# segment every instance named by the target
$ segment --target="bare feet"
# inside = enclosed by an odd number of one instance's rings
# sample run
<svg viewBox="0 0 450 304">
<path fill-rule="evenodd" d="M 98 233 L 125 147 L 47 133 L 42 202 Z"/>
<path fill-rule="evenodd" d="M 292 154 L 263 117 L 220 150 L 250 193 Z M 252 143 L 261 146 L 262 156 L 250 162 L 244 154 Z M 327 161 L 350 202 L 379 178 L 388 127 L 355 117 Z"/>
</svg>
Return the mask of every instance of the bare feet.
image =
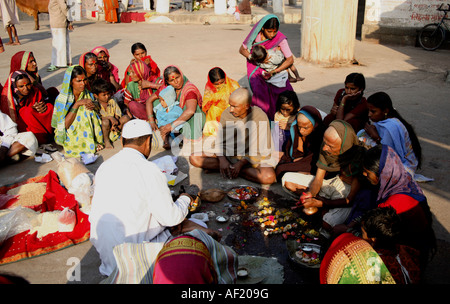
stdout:
<svg viewBox="0 0 450 304">
<path fill-rule="evenodd" d="M 114 148 L 111 142 L 109 141 L 105 143 L 105 148 L 108 149 L 113 149 Z"/>
<path fill-rule="evenodd" d="M 303 77 L 297 77 L 297 81 L 302 81 L 306 78 Z"/>
<path fill-rule="evenodd" d="M 98 144 L 96 150 L 98 152 L 104 149 L 106 147 L 102 146 L 104 145 Z"/>
<path fill-rule="evenodd" d="M 2 44 L 0 47 L 0 53 L 3 53 L 5 50 Z"/>
<path fill-rule="evenodd" d="M 293 77 L 289 76 L 289 78 L 288 78 L 290 83 L 294 83 L 297 82 L 297 79 Z"/>
</svg>

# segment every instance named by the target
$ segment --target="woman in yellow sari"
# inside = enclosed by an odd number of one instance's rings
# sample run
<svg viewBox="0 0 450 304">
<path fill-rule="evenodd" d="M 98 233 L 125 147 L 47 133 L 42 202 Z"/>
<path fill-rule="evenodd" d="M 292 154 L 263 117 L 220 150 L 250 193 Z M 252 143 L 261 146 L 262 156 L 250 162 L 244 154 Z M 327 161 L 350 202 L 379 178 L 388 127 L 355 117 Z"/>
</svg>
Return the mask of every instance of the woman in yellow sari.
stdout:
<svg viewBox="0 0 450 304">
<path fill-rule="evenodd" d="M 206 121 L 203 130 L 203 136 L 215 136 L 218 128 L 218 126 L 222 112 L 229 106 L 229 95 L 240 86 L 238 82 L 226 76 L 225 72 L 220 67 L 213 67 L 208 74 L 208 80 L 205 86 L 202 109 L 206 116 Z"/>
</svg>

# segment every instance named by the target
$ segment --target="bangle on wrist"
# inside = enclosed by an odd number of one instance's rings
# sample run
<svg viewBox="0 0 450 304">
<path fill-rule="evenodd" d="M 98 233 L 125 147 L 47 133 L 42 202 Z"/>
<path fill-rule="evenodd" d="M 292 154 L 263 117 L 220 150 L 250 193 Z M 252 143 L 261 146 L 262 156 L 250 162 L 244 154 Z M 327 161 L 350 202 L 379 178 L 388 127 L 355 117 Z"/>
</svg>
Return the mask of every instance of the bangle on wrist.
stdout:
<svg viewBox="0 0 450 304">
<path fill-rule="evenodd" d="M 69 112 L 76 113 L 77 113 L 78 108 L 72 107 L 69 111 Z"/>
</svg>

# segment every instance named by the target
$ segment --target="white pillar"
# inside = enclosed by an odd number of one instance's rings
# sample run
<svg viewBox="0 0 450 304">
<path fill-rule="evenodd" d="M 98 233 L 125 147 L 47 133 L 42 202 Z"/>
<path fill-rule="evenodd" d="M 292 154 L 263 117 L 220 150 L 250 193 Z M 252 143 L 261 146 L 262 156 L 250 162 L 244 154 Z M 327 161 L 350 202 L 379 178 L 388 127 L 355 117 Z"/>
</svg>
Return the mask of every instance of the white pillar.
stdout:
<svg viewBox="0 0 450 304">
<path fill-rule="evenodd" d="M 273 13 L 277 15 L 286 13 L 285 12 L 284 1 L 285 0 L 274 0 L 272 1 L 273 9 Z"/>
<path fill-rule="evenodd" d="M 356 28 L 358 0 L 302 0 L 301 37 L 301 56 L 304 60 L 317 63 L 348 63 L 354 59 L 354 52 Z"/>
<path fill-rule="evenodd" d="M 169 13 L 170 5 L 170 0 L 157 0 L 156 3 L 156 12 L 159 13 L 163 14 L 167 14 Z"/>
<path fill-rule="evenodd" d="M 214 12 L 216 15 L 220 15 L 228 13 L 227 12 L 227 0 L 214 0 Z"/>
</svg>

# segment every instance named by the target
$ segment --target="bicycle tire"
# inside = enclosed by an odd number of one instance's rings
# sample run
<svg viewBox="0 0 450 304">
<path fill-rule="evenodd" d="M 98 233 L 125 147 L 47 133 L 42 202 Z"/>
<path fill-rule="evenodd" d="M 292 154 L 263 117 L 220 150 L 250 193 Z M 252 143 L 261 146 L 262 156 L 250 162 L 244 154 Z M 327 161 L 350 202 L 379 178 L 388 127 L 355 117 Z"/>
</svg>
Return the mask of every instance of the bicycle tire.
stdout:
<svg viewBox="0 0 450 304">
<path fill-rule="evenodd" d="M 435 23 L 433 24 L 429 24 L 423 27 L 419 33 L 419 43 L 423 49 L 430 51 L 434 51 L 435 50 L 441 46 L 445 39 L 445 31 L 439 24 Z"/>
</svg>

